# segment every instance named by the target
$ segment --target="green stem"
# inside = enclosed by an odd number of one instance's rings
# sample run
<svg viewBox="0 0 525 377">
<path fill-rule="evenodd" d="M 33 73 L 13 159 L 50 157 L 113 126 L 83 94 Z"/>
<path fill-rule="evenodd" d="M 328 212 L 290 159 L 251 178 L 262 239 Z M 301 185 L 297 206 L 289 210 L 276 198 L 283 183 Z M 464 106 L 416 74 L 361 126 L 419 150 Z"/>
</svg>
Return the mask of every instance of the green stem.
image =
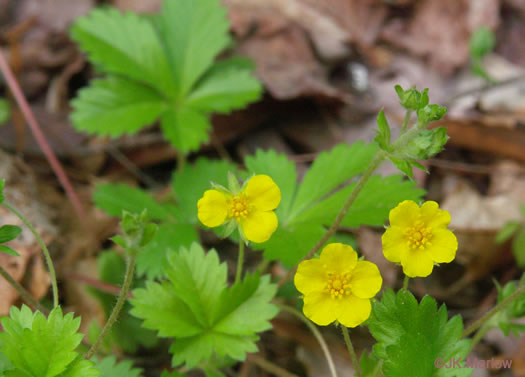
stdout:
<svg viewBox="0 0 525 377">
<path fill-rule="evenodd" d="M 300 262 L 283 277 L 278 283 L 280 287 L 289 280 L 295 273 L 297 266 L 301 261 L 309 259 L 329 240 L 339 227 L 350 206 L 354 203 L 364 186 L 378 166 L 384 161 L 385 155 L 385 151 L 378 151 L 363 174 L 355 187 L 354 187 L 347 200 L 337 215 L 333 223 L 323 236 Z"/>
<path fill-rule="evenodd" d="M 475 331 L 486 323 L 493 316 L 506 307 L 521 295 L 525 294 L 525 283 L 515 291 L 515 292 L 506 298 L 486 313 L 465 330 L 464 331 L 462 336 L 466 337 Z"/>
<path fill-rule="evenodd" d="M 407 110 L 406 113 L 402 126 L 401 134 L 402 134 L 406 131 L 408 124 L 409 123 L 412 112 L 412 110 Z"/>
<path fill-rule="evenodd" d="M 275 376 L 280 377 L 299 377 L 295 374 L 291 373 L 277 365 L 255 354 L 249 354 L 247 359 L 255 364 L 265 371 L 270 373 Z"/>
<path fill-rule="evenodd" d="M 276 304 L 279 308 L 292 314 L 298 318 L 304 323 L 305 323 L 314 336 L 317 340 L 320 346 L 327 361 L 332 377 L 337 377 L 337 373 L 333 359 L 328 347 L 322 335 L 316 326 L 303 315 L 302 313 L 295 309 L 286 305 L 280 304 Z"/>
<path fill-rule="evenodd" d="M 88 360 L 92 358 L 96 351 L 102 343 L 105 337 L 109 332 L 116 321 L 117 320 L 122 308 L 128 297 L 128 294 L 131 287 L 133 281 L 136 258 L 137 253 L 135 252 L 128 256 L 127 266 L 123 285 L 117 300 L 117 302 L 104 327 L 95 342 L 89 350 L 86 356 Z"/>
<path fill-rule="evenodd" d="M 406 274 L 403 282 L 403 288 L 404 290 L 408 290 L 408 288 L 410 277 L 409 278 Z"/>
<path fill-rule="evenodd" d="M 361 376 L 361 371 L 359 363 L 354 348 L 350 339 L 349 333 L 347 328 L 345 327 L 347 326 L 340 325 L 342 329 L 343 336 L 349 353 L 351 358 L 352 364 L 354 367 L 356 373 L 354 374 L 358 377 Z"/>
<path fill-rule="evenodd" d="M 32 295 L 21 285 L 0 265 L 0 275 L 14 288 L 22 299 L 34 310 L 38 310 L 47 315 L 47 310 L 41 307 L 38 301 L 32 297 Z"/>
<path fill-rule="evenodd" d="M 472 339 L 471 348 L 472 351 L 474 348 L 481 340 L 485 335 L 492 327 L 491 325 L 485 324 L 482 328 L 477 331 Z"/>
<path fill-rule="evenodd" d="M 263 259 L 257 268 L 257 272 L 262 275 L 266 270 L 270 264 L 271 262 L 267 259 Z"/>
<path fill-rule="evenodd" d="M 55 270 L 50 254 L 45 244 L 40 236 L 36 230 L 22 214 L 8 203 L 4 201 L 2 205 L 18 217 L 29 229 L 32 233 L 39 244 L 44 254 L 45 259 L 48 266 L 52 287 L 53 295 L 53 304 L 56 308 L 59 304 L 58 288 Z"/>
<path fill-rule="evenodd" d="M 242 277 L 242 270 L 243 268 L 244 258 L 245 244 L 242 238 L 239 242 L 239 249 L 237 267 L 236 273 L 235 282 L 236 283 L 240 281 Z"/>
<path fill-rule="evenodd" d="M 178 154 L 177 165 L 176 169 L 179 173 L 183 171 L 187 161 L 187 157 L 185 153 L 179 152 Z"/>
</svg>

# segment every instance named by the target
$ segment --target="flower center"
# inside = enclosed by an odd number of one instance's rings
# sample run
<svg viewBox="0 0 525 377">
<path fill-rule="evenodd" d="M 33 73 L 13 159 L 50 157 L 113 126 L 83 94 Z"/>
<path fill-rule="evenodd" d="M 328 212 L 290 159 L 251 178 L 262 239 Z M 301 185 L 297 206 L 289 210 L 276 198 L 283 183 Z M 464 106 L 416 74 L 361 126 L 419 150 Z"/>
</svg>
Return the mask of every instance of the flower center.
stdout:
<svg viewBox="0 0 525 377">
<path fill-rule="evenodd" d="M 241 218 L 245 218 L 250 212 L 250 208 L 247 200 L 243 193 L 240 193 L 231 200 L 229 212 L 229 217 L 234 218 L 238 220 Z"/>
<path fill-rule="evenodd" d="M 328 273 L 328 277 L 327 281 L 325 285 L 325 292 L 330 293 L 332 298 L 341 298 L 346 295 L 349 295 L 351 291 L 349 281 L 349 273 L 342 274 L 332 273 Z"/>
<path fill-rule="evenodd" d="M 407 245 L 412 249 L 420 249 L 422 250 L 431 245 L 430 241 L 432 237 L 432 228 L 426 226 L 423 222 L 418 220 L 413 224 L 415 225 L 405 230 L 405 234 L 407 238 Z"/>
</svg>

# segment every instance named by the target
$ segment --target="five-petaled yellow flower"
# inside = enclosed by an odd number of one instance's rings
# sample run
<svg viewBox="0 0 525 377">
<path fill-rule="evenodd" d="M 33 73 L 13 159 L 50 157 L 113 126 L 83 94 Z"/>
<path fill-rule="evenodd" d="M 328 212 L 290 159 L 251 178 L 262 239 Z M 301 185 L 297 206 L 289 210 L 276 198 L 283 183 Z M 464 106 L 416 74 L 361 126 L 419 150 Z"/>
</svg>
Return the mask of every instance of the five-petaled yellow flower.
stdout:
<svg viewBox="0 0 525 377">
<path fill-rule="evenodd" d="M 369 318 L 371 311 L 371 304 L 370 300 L 380 290 L 382 283 L 382 278 L 376 265 L 367 261 L 358 261 L 357 254 L 352 247 L 339 243 L 333 243 L 327 245 L 321 252 L 320 258 L 303 261 L 299 264 L 294 281 L 296 287 L 304 296 L 303 312 L 310 320 L 319 325 L 328 325 L 336 320 L 346 327 L 355 327 Z"/>
<path fill-rule="evenodd" d="M 431 274 L 435 263 L 450 263 L 455 257 L 458 246 L 456 237 L 447 227 L 450 222 L 450 215 L 447 211 L 439 209 L 439 205 L 433 201 L 427 201 L 420 207 L 413 201 L 407 200 L 402 202 L 395 208 L 391 210 L 389 216 L 390 226 L 382 236 L 383 252 L 386 259 L 392 262 L 401 263 L 404 273 L 409 277 L 425 277 Z"/>
<path fill-rule="evenodd" d="M 255 175 L 248 180 L 238 192 L 233 192 L 222 188 L 207 190 L 197 204 L 199 220 L 208 227 L 216 227 L 226 223 L 232 225 L 237 224 L 242 238 L 257 243 L 261 243 L 267 241 L 276 229 L 278 225 L 278 220 L 274 211 L 279 204 L 281 199 L 280 189 L 268 175 Z"/>
</svg>

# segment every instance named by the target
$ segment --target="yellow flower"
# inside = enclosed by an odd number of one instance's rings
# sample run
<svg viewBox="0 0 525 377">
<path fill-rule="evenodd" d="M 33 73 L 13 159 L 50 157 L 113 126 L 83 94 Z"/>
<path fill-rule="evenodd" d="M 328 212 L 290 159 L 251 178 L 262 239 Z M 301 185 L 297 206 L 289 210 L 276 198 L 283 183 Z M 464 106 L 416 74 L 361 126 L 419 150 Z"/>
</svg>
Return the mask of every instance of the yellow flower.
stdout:
<svg viewBox="0 0 525 377">
<path fill-rule="evenodd" d="M 352 247 L 339 243 L 330 243 L 322 250 L 320 258 L 303 261 L 299 265 L 294 280 L 295 286 L 304 296 L 303 312 L 310 320 L 319 325 L 327 325 L 337 320 L 341 324 L 347 327 L 355 327 L 369 318 L 371 311 L 371 305 L 370 298 L 374 297 L 381 287 L 382 283 L 382 278 L 376 265 L 367 261 L 358 261 L 357 254 Z"/>
<path fill-rule="evenodd" d="M 383 252 L 386 259 L 392 262 L 401 263 L 405 275 L 412 277 L 425 277 L 431 274 L 435 263 L 450 263 L 455 257 L 458 246 L 456 237 L 447 227 L 450 222 L 450 215 L 447 211 L 439 209 L 439 205 L 433 201 L 427 201 L 420 207 L 413 201 L 407 200 L 402 202 L 395 208 L 391 210 L 389 216 L 390 226 L 385 232 L 382 237 Z"/>
<path fill-rule="evenodd" d="M 272 211 L 279 205 L 281 198 L 280 189 L 268 175 L 255 175 L 246 182 L 242 189 L 235 190 L 235 187 L 230 187 L 230 191 L 220 187 L 211 190 L 207 190 L 197 204 L 199 220 L 208 227 L 216 227 L 228 222 L 227 228 L 234 229 L 231 225 L 237 224 L 242 238 L 258 243 L 266 242 L 276 229 L 278 225 L 277 215 Z"/>
</svg>

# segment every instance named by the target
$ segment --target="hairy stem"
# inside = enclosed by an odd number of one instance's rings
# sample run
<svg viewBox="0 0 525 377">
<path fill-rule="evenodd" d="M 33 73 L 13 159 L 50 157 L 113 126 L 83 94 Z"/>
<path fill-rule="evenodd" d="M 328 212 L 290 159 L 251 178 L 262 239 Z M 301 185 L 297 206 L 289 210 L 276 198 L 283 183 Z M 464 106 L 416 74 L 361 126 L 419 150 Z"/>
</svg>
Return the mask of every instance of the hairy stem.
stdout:
<svg viewBox="0 0 525 377">
<path fill-rule="evenodd" d="M 47 309 L 42 308 L 38 301 L 21 285 L 0 265 L 0 275 L 14 288 L 22 299 L 30 306 L 32 310 L 38 310 L 47 315 L 48 313 Z"/>
<path fill-rule="evenodd" d="M 509 296 L 499 303 L 477 320 L 463 332 L 462 336 L 465 337 L 469 335 L 485 324 L 486 322 L 501 310 L 505 308 L 521 295 L 525 294 L 525 284 L 522 284 L 514 293 Z"/>
<path fill-rule="evenodd" d="M 235 280 L 235 284 L 236 283 L 240 281 L 242 277 L 242 272 L 244 260 L 245 242 L 241 239 L 239 242 L 239 249 L 236 274 Z"/>
<path fill-rule="evenodd" d="M 409 280 L 410 282 L 410 276 L 409 278 L 406 274 L 403 282 L 403 288 L 404 290 L 408 290 Z"/>
<path fill-rule="evenodd" d="M 300 312 L 293 308 L 286 305 L 281 304 L 277 304 L 279 308 L 292 314 L 304 322 L 317 340 L 327 361 L 332 377 L 337 377 L 337 373 L 333 359 L 328 347 L 319 329 Z"/>
<path fill-rule="evenodd" d="M 89 350 L 85 358 L 90 360 L 100 346 L 107 335 L 116 321 L 128 297 L 128 294 L 133 281 L 136 259 L 136 253 L 132 253 L 131 255 L 127 257 L 127 266 L 123 285 L 117 300 L 117 302 L 106 323 L 104 327 L 95 342 Z"/>
<path fill-rule="evenodd" d="M 10 90 L 19 106 L 22 113 L 27 122 L 32 133 L 62 186 L 71 202 L 76 213 L 81 219 L 85 219 L 85 211 L 80 201 L 61 164 L 55 155 L 39 125 L 15 77 L 2 53 L 0 51 L 0 69 Z"/>
<path fill-rule="evenodd" d="M 401 134 L 402 132 L 402 134 L 406 131 L 408 124 L 409 123 L 412 112 L 411 110 L 407 110 L 405 116 L 402 126 Z"/>
<path fill-rule="evenodd" d="M 52 286 L 53 298 L 53 303 L 54 307 L 58 307 L 59 303 L 58 287 L 54 265 L 52 260 L 48 249 L 44 242 L 36 230 L 28 220 L 16 209 L 8 203 L 4 201 L 2 205 L 18 217 L 28 228 L 32 233 L 39 244 L 43 252 L 48 268 L 50 276 Z"/>
<path fill-rule="evenodd" d="M 337 215 L 334 221 L 323 236 L 301 261 L 309 259 L 324 245 L 337 230 L 351 205 L 353 204 L 366 183 L 376 169 L 383 161 L 385 157 L 385 153 L 382 151 L 378 151 L 371 162 L 350 194 L 347 200 Z M 295 273 L 297 265 L 286 274 L 277 284 L 281 286 L 285 283 L 290 280 Z"/>
<path fill-rule="evenodd" d="M 491 326 L 487 324 L 486 324 L 483 326 L 477 331 L 472 339 L 471 348 L 472 351 L 476 345 L 480 342 L 485 335 L 491 328 Z"/>
<path fill-rule="evenodd" d="M 359 362 L 350 338 L 348 330 L 346 326 L 341 325 L 343 335 L 345 342 L 346 345 L 351 358 L 352 364 L 354 367 L 356 373 L 354 374 L 358 377 L 361 376 L 361 371 Z"/>
</svg>

